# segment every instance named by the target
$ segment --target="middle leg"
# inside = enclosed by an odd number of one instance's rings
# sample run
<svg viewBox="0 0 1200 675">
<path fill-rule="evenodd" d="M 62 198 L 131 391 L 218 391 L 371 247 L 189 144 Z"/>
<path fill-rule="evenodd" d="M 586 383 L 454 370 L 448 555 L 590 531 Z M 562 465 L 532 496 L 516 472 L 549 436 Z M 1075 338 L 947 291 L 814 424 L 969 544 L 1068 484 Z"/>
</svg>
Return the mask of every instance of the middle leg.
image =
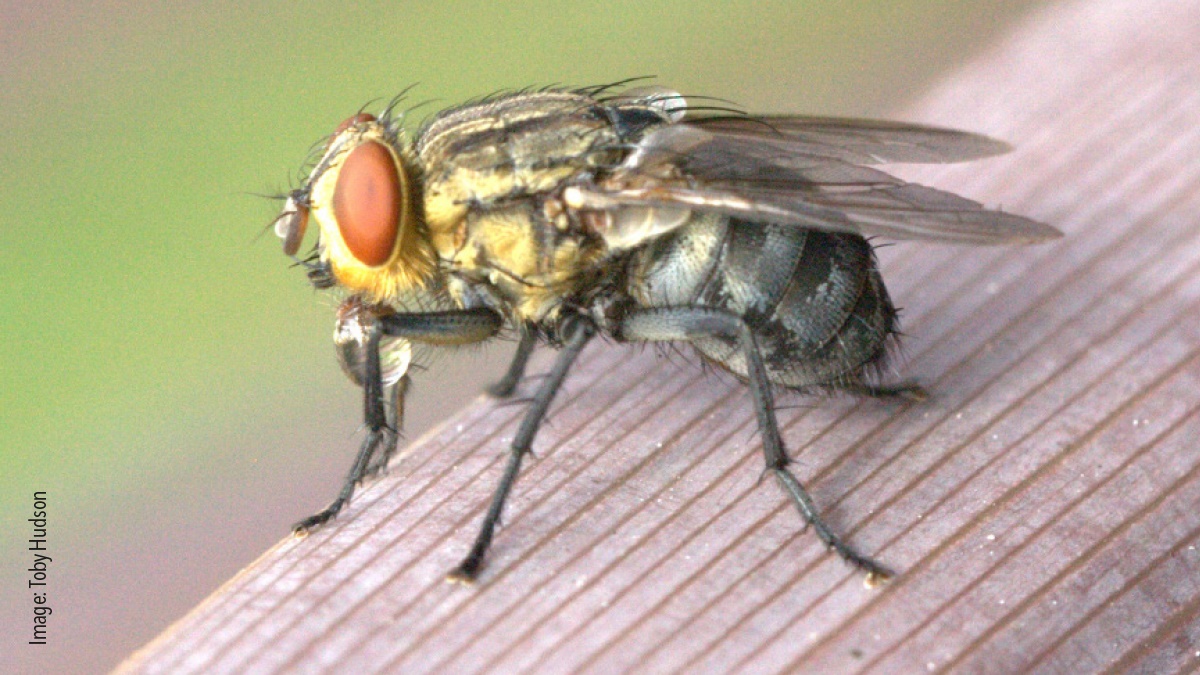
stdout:
<svg viewBox="0 0 1200 675">
<path fill-rule="evenodd" d="M 551 403 L 572 365 L 585 346 L 596 335 L 596 327 L 588 317 L 576 316 L 566 320 L 563 330 L 565 343 L 551 371 L 540 387 L 525 415 L 511 444 L 509 457 L 501 480 L 495 492 L 481 528 L 469 553 L 459 565 L 446 576 L 448 581 L 470 584 L 477 577 L 499 521 L 507 498 L 518 476 L 523 458 L 531 451 L 532 442 Z"/>
</svg>

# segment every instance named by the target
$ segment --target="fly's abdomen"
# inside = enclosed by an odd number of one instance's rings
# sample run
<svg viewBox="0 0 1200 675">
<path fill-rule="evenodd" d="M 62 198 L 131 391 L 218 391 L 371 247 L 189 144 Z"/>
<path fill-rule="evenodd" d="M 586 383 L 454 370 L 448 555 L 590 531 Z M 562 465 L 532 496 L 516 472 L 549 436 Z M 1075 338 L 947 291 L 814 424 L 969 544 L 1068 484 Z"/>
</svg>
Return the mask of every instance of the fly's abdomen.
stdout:
<svg viewBox="0 0 1200 675">
<path fill-rule="evenodd" d="M 707 215 L 638 252 L 633 261 L 630 295 L 643 307 L 693 306 L 725 309 L 742 317 L 753 330 L 771 380 L 791 388 L 834 387 L 859 384 L 866 369 L 881 362 L 889 336 L 894 332 L 896 314 L 878 272 L 870 245 L 861 236 L 808 230 L 787 225 L 755 223 Z M 702 338 L 692 342 L 702 355 L 739 375 L 747 374 L 744 354 L 733 339 Z"/>
</svg>

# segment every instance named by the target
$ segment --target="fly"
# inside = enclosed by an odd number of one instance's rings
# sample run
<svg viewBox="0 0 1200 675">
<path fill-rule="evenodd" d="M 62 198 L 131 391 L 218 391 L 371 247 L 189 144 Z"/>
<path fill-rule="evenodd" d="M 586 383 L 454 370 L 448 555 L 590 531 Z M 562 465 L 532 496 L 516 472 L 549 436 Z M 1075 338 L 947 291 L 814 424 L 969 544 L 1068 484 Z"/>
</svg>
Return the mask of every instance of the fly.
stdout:
<svg viewBox="0 0 1200 675">
<path fill-rule="evenodd" d="M 891 576 L 887 568 L 850 547 L 824 523 L 813 500 L 793 473 L 774 413 L 774 391 L 843 392 L 879 397 L 923 395 L 915 384 L 879 382 L 889 347 L 898 337 L 897 315 L 866 237 L 982 244 L 1032 244 L 1061 236 L 1056 229 L 946 192 L 902 181 L 874 167 L 880 164 L 957 162 L 1004 153 L 1006 144 L 972 133 L 911 124 L 835 118 L 738 114 L 687 104 L 680 94 L 661 88 L 626 89 L 613 86 L 500 94 L 439 113 L 413 133 L 406 132 L 394 102 L 377 116 L 360 112 L 340 124 L 300 187 L 290 193 L 275 226 L 288 256 L 298 254 L 309 221 L 319 225 L 315 248 L 302 262 L 313 284 L 341 295 L 334 340 L 343 370 L 364 390 L 367 433 L 339 496 L 326 508 L 296 525 L 301 532 L 318 527 L 340 512 L 362 480 L 384 468 L 395 451 L 413 345 L 475 344 L 508 332 L 521 338 L 507 375 L 489 391 L 500 397 L 512 395 L 536 343 L 559 349 L 552 371 L 541 382 L 510 447 L 507 465 L 470 552 L 447 578 L 470 583 L 479 573 L 507 498 L 548 408 L 580 352 L 598 335 L 616 342 L 688 342 L 704 360 L 733 373 L 750 387 L 767 467 L 820 539 L 875 584 Z"/>
</svg>

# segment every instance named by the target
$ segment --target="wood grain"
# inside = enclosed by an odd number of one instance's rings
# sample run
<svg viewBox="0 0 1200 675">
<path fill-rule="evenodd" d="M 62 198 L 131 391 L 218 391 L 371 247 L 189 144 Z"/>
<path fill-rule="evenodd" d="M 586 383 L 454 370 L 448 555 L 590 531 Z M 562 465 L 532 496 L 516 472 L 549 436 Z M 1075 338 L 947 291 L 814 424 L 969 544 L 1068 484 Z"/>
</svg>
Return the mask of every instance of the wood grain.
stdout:
<svg viewBox="0 0 1200 675">
<path fill-rule="evenodd" d="M 1099 0 L 1059 4 L 1030 18 L 1010 38 L 955 74 L 902 116 L 981 131 L 1017 144 L 1012 155 L 964 166 L 908 169 L 904 174 L 1055 225 L 1068 234 L 1061 242 L 1039 247 L 978 249 L 903 244 L 881 250 L 884 271 L 910 337 L 896 372 L 925 382 L 934 399 L 920 403 L 782 398 L 780 416 L 799 473 L 836 529 L 901 573 L 889 586 L 874 590 L 817 542 L 773 483 L 758 483 L 762 461 L 748 396 L 740 385 L 652 351 L 595 345 L 569 379 L 516 489 L 481 583 L 471 589 L 445 583 L 442 576 L 467 551 L 522 408 L 481 399 L 411 446 L 390 475 L 367 487 L 337 523 L 303 539 L 286 538 L 122 666 L 122 672 L 864 672 L 1181 671 L 1197 667 L 1200 635 L 1200 320 L 1200 1 Z"/>
</svg>

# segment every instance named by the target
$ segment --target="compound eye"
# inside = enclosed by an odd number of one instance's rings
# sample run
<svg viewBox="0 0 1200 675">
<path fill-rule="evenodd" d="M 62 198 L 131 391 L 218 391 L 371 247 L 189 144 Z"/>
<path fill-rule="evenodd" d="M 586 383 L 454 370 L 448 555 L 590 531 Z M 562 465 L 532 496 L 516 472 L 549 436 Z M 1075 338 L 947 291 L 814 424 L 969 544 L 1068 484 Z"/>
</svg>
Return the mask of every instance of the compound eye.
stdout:
<svg viewBox="0 0 1200 675">
<path fill-rule="evenodd" d="M 296 202 L 295 196 L 289 196 L 285 204 L 283 211 L 276 220 L 274 226 L 275 233 L 283 242 L 283 250 L 286 255 L 293 256 L 297 253 L 302 242 L 307 226 L 309 214 L 309 208 Z"/>
<path fill-rule="evenodd" d="M 398 168 L 390 151 L 384 145 L 368 140 L 352 150 L 342 163 L 333 195 L 333 209 L 342 238 L 350 252 L 358 261 L 369 266 L 381 266 L 391 257 L 398 237 L 402 195 Z"/>
<path fill-rule="evenodd" d="M 369 122 L 373 122 L 377 120 L 375 116 L 368 113 L 359 113 L 344 120 L 336 129 L 334 133 L 335 137 L 350 127 Z"/>
</svg>

